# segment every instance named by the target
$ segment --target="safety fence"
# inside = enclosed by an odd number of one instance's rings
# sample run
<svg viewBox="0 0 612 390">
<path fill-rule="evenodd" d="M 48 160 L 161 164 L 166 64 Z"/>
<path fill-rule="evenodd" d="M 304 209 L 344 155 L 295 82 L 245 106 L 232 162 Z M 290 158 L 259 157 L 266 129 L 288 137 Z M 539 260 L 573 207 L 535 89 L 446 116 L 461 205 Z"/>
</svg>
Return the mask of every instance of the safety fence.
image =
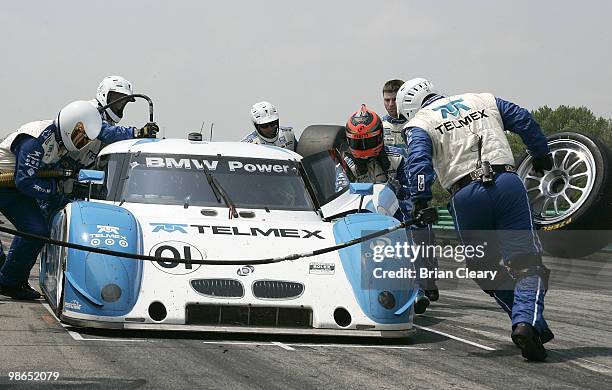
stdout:
<svg viewBox="0 0 612 390">
<path fill-rule="evenodd" d="M 433 225 L 434 229 L 439 230 L 453 230 L 455 229 L 452 217 L 447 209 L 442 207 L 438 207 L 438 222 Z"/>
</svg>

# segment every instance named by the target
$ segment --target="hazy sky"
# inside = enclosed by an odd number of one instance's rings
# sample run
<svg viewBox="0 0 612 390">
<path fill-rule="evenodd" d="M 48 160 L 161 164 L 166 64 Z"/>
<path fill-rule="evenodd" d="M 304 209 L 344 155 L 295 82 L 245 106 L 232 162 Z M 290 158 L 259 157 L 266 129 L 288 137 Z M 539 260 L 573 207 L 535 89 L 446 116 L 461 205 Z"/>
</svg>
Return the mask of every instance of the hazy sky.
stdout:
<svg viewBox="0 0 612 390">
<path fill-rule="evenodd" d="M 298 135 L 307 124 L 341 124 L 363 102 L 384 114 L 381 95 L 382 83 L 391 78 L 427 77 L 447 93 L 488 91 L 531 109 L 544 105 L 586 105 L 598 116 L 612 117 L 612 52 L 611 1 L 457 0 L 421 1 L 367 1 L 355 0 L 163 1 L 23 1 L 3 0 L 0 6 L 0 137 L 29 121 L 54 117 L 59 109 L 70 101 L 93 98 L 99 81 L 106 75 L 120 74 L 132 82 L 136 92 L 147 94 L 154 100 L 156 120 L 169 137 L 179 137 L 215 122 L 214 140 L 238 140 L 252 128 L 249 112 L 252 103 L 267 99 L 278 106 L 282 124 L 294 126 Z M 123 124 L 141 126 L 148 118 L 144 101 L 128 104 Z"/>
</svg>

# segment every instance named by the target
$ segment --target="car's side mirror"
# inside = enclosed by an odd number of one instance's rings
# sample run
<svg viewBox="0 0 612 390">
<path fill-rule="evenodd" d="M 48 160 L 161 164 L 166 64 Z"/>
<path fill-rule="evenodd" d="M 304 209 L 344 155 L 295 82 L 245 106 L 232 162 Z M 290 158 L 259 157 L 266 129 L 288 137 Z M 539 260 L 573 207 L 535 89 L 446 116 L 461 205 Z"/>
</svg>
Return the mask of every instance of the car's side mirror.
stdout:
<svg viewBox="0 0 612 390">
<path fill-rule="evenodd" d="M 349 183 L 349 192 L 352 194 L 357 194 L 361 196 L 359 205 L 358 212 L 360 212 L 362 207 L 364 197 L 367 195 L 372 195 L 373 191 L 374 183 Z"/>
<path fill-rule="evenodd" d="M 105 171 L 83 169 L 79 171 L 77 180 L 79 183 L 90 184 L 104 184 L 105 175 Z"/>
<path fill-rule="evenodd" d="M 349 186 L 349 190 L 351 194 L 356 194 L 364 196 L 367 195 L 372 195 L 373 193 L 373 187 L 374 187 L 373 183 L 350 183 Z"/>
<path fill-rule="evenodd" d="M 74 185 L 73 194 L 76 198 L 85 198 L 88 200 L 92 197 L 92 192 L 95 194 L 99 192 L 104 187 L 105 173 L 104 171 L 81 169 L 78 174 L 77 181 L 78 185 Z"/>
</svg>

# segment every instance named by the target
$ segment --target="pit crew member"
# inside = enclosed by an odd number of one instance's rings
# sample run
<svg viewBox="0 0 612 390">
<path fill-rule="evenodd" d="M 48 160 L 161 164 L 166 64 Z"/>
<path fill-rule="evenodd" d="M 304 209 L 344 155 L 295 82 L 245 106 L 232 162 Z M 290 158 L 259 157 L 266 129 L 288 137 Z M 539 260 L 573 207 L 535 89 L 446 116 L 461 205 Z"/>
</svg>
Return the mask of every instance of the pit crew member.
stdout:
<svg viewBox="0 0 612 390">
<path fill-rule="evenodd" d="M 56 166 L 50 168 L 69 169 L 75 172 L 83 168 L 89 168 L 93 166 L 100 150 L 106 145 L 123 140 L 137 138 L 155 138 L 159 129 L 157 123 L 148 123 L 141 128 L 117 126 L 123 117 L 124 109 L 128 102 L 136 101 L 133 97 L 116 103 L 101 111 L 102 125 L 101 131 L 98 137 L 80 150 L 69 153 L 57 162 Z M 133 94 L 132 83 L 120 76 L 106 76 L 98 86 L 95 99 L 90 101 L 95 107 L 100 108 L 124 96 Z M 55 204 L 59 199 L 53 201 L 43 200 L 39 202 L 45 216 L 50 216 L 57 210 L 65 206 L 65 204 Z M 70 190 L 74 180 L 69 179 L 64 182 L 65 189 Z"/>
<path fill-rule="evenodd" d="M 276 106 L 266 101 L 262 101 L 253 105 L 251 109 L 251 118 L 255 129 L 240 141 L 243 142 L 274 146 L 284 148 L 295 151 L 297 147 L 297 142 L 292 127 L 279 126 L 279 115 Z"/>
<path fill-rule="evenodd" d="M 384 145 L 382 122 L 379 116 L 363 104 L 360 109 L 350 116 L 345 127 L 348 144 L 348 150 L 343 157 L 343 162 L 348 178 L 343 175 L 337 175 L 337 181 L 342 181 L 366 183 L 387 183 L 396 193 L 400 207 L 395 217 L 402 221 L 411 217 L 408 187 L 408 169 L 405 158 L 405 151 L 400 148 Z M 431 289 L 430 286 L 433 281 L 419 278 L 417 282 L 419 289 L 414 305 L 415 314 L 423 314 L 430 303 L 430 299 L 425 295 L 425 290 Z M 419 257 L 414 261 L 417 269 L 424 267 L 429 268 L 425 258 Z M 407 232 L 412 237 L 411 230 L 407 228 Z M 337 183 L 336 187 L 341 187 L 342 183 Z M 421 273 L 417 270 L 417 275 Z"/>
<path fill-rule="evenodd" d="M 434 168 L 443 187 L 453 194 L 449 207 L 461 240 L 465 244 L 488 244 L 486 255 L 482 259 L 473 258 L 466 261 L 469 269 L 481 268 L 498 270 L 497 276 L 494 281 L 475 280 L 483 290 L 493 297 L 512 320 L 512 339 L 526 359 L 540 361 L 547 357 L 543 344 L 554 337 L 543 316 L 544 300 L 549 272 L 542 262 L 542 249 L 531 219 L 531 210 L 524 185 L 514 171 L 513 155 L 504 131 L 509 130 L 519 135 L 532 153 L 534 170 L 541 172 L 552 169 L 552 160 L 544 134 L 529 112 L 515 104 L 486 93 L 469 93 L 448 97 L 442 96 L 427 79 L 418 78 L 407 81 L 398 91 L 396 101 L 399 114 L 409 121 L 403 129 L 408 148 L 409 192 L 414 204 L 413 213 L 417 214 L 432 198 L 431 189 Z M 499 264 L 500 256 L 505 267 Z"/>
<path fill-rule="evenodd" d="M 27 123 L 6 137 L 0 144 L 0 172 L 5 173 L 14 173 L 15 188 L 0 188 L 0 211 L 19 231 L 48 237 L 49 233 L 46 219 L 43 216 L 36 200 L 50 200 L 61 199 L 68 195 L 61 180 L 39 177 L 38 172 L 53 166 L 68 153 L 80 151 L 99 135 L 102 122 L 98 110 L 87 101 L 77 101 L 69 104 L 61 110 L 55 120 L 46 120 Z M 28 285 L 29 272 L 34 265 L 38 254 L 43 245 L 42 241 L 27 239 L 16 236 L 13 240 L 5 261 L 0 270 L 0 294 L 16 299 L 31 300 L 39 298 L 40 294 Z"/>
<path fill-rule="evenodd" d="M 384 85 L 382 91 L 383 97 L 383 101 L 387 114 L 382 117 L 384 140 L 385 145 L 392 146 L 405 147 L 404 141 L 402 135 L 402 129 L 407 120 L 404 119 L 397 116 L 396 95 L 399 88 L 403 85 L 404 81 L 397 79 L 387 81 Z"/>
</svg>

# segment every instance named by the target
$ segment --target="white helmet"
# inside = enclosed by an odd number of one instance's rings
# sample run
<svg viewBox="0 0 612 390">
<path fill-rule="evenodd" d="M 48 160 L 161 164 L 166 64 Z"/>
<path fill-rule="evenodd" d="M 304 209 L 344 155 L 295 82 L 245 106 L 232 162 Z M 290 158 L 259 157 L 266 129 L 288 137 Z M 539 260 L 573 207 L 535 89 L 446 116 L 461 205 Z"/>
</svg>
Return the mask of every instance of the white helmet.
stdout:
<svg viewBox="0 0 612 390">
<path fill-rule="evenodd" d="M 101 82 L 98 87 L 96 95 L 96 99 L 101 106 L 104 106 L 113 101 L 108 102 L 108 96 L 109 92 L 114 92 L 126 95 L 130 95 L 134 93 L 130 82 L 121 76 L 106 76 Z M 105 109 L 105 113 L 114 123 L 118 123 L 121 119 L 123 115 L 123 110 L 116 114 L 110 107 Z M 128 101 L 135 101 L 135 99 L 133 98 Z"/>
<path fill-rule="evenodd" d="M 434 86 L 431 82 L 423 78 L 415 78 L 405 82 L 398 91 L 396 97 L 396 103 L 398 116 L 403 117 L 407 120 L 410 120 L 422 106 L 424 102 L 430 95 L 441 94 Z"/>
<path fill-rule="evenodd" d="M 251 110 L 251 114 L 252 120 L 255 125 L 259 125 L 268 123 L 279 120 L 278 110 L 274 105 L 266 101 L 262 101 L 257 103 L 252 106 Z"/>
<path fill-rule="evenodd" d="M 80 150 L 84 147 L 91 141 L 97 138 L 101 130 L 102 120 L 99 112 L 90 102 L 84 101 L 75 101 L 62 108 L 58 115 L 56 122 L 57 127 L 64 145 L 69 152 L 75 152 Z"/>
</svg>

